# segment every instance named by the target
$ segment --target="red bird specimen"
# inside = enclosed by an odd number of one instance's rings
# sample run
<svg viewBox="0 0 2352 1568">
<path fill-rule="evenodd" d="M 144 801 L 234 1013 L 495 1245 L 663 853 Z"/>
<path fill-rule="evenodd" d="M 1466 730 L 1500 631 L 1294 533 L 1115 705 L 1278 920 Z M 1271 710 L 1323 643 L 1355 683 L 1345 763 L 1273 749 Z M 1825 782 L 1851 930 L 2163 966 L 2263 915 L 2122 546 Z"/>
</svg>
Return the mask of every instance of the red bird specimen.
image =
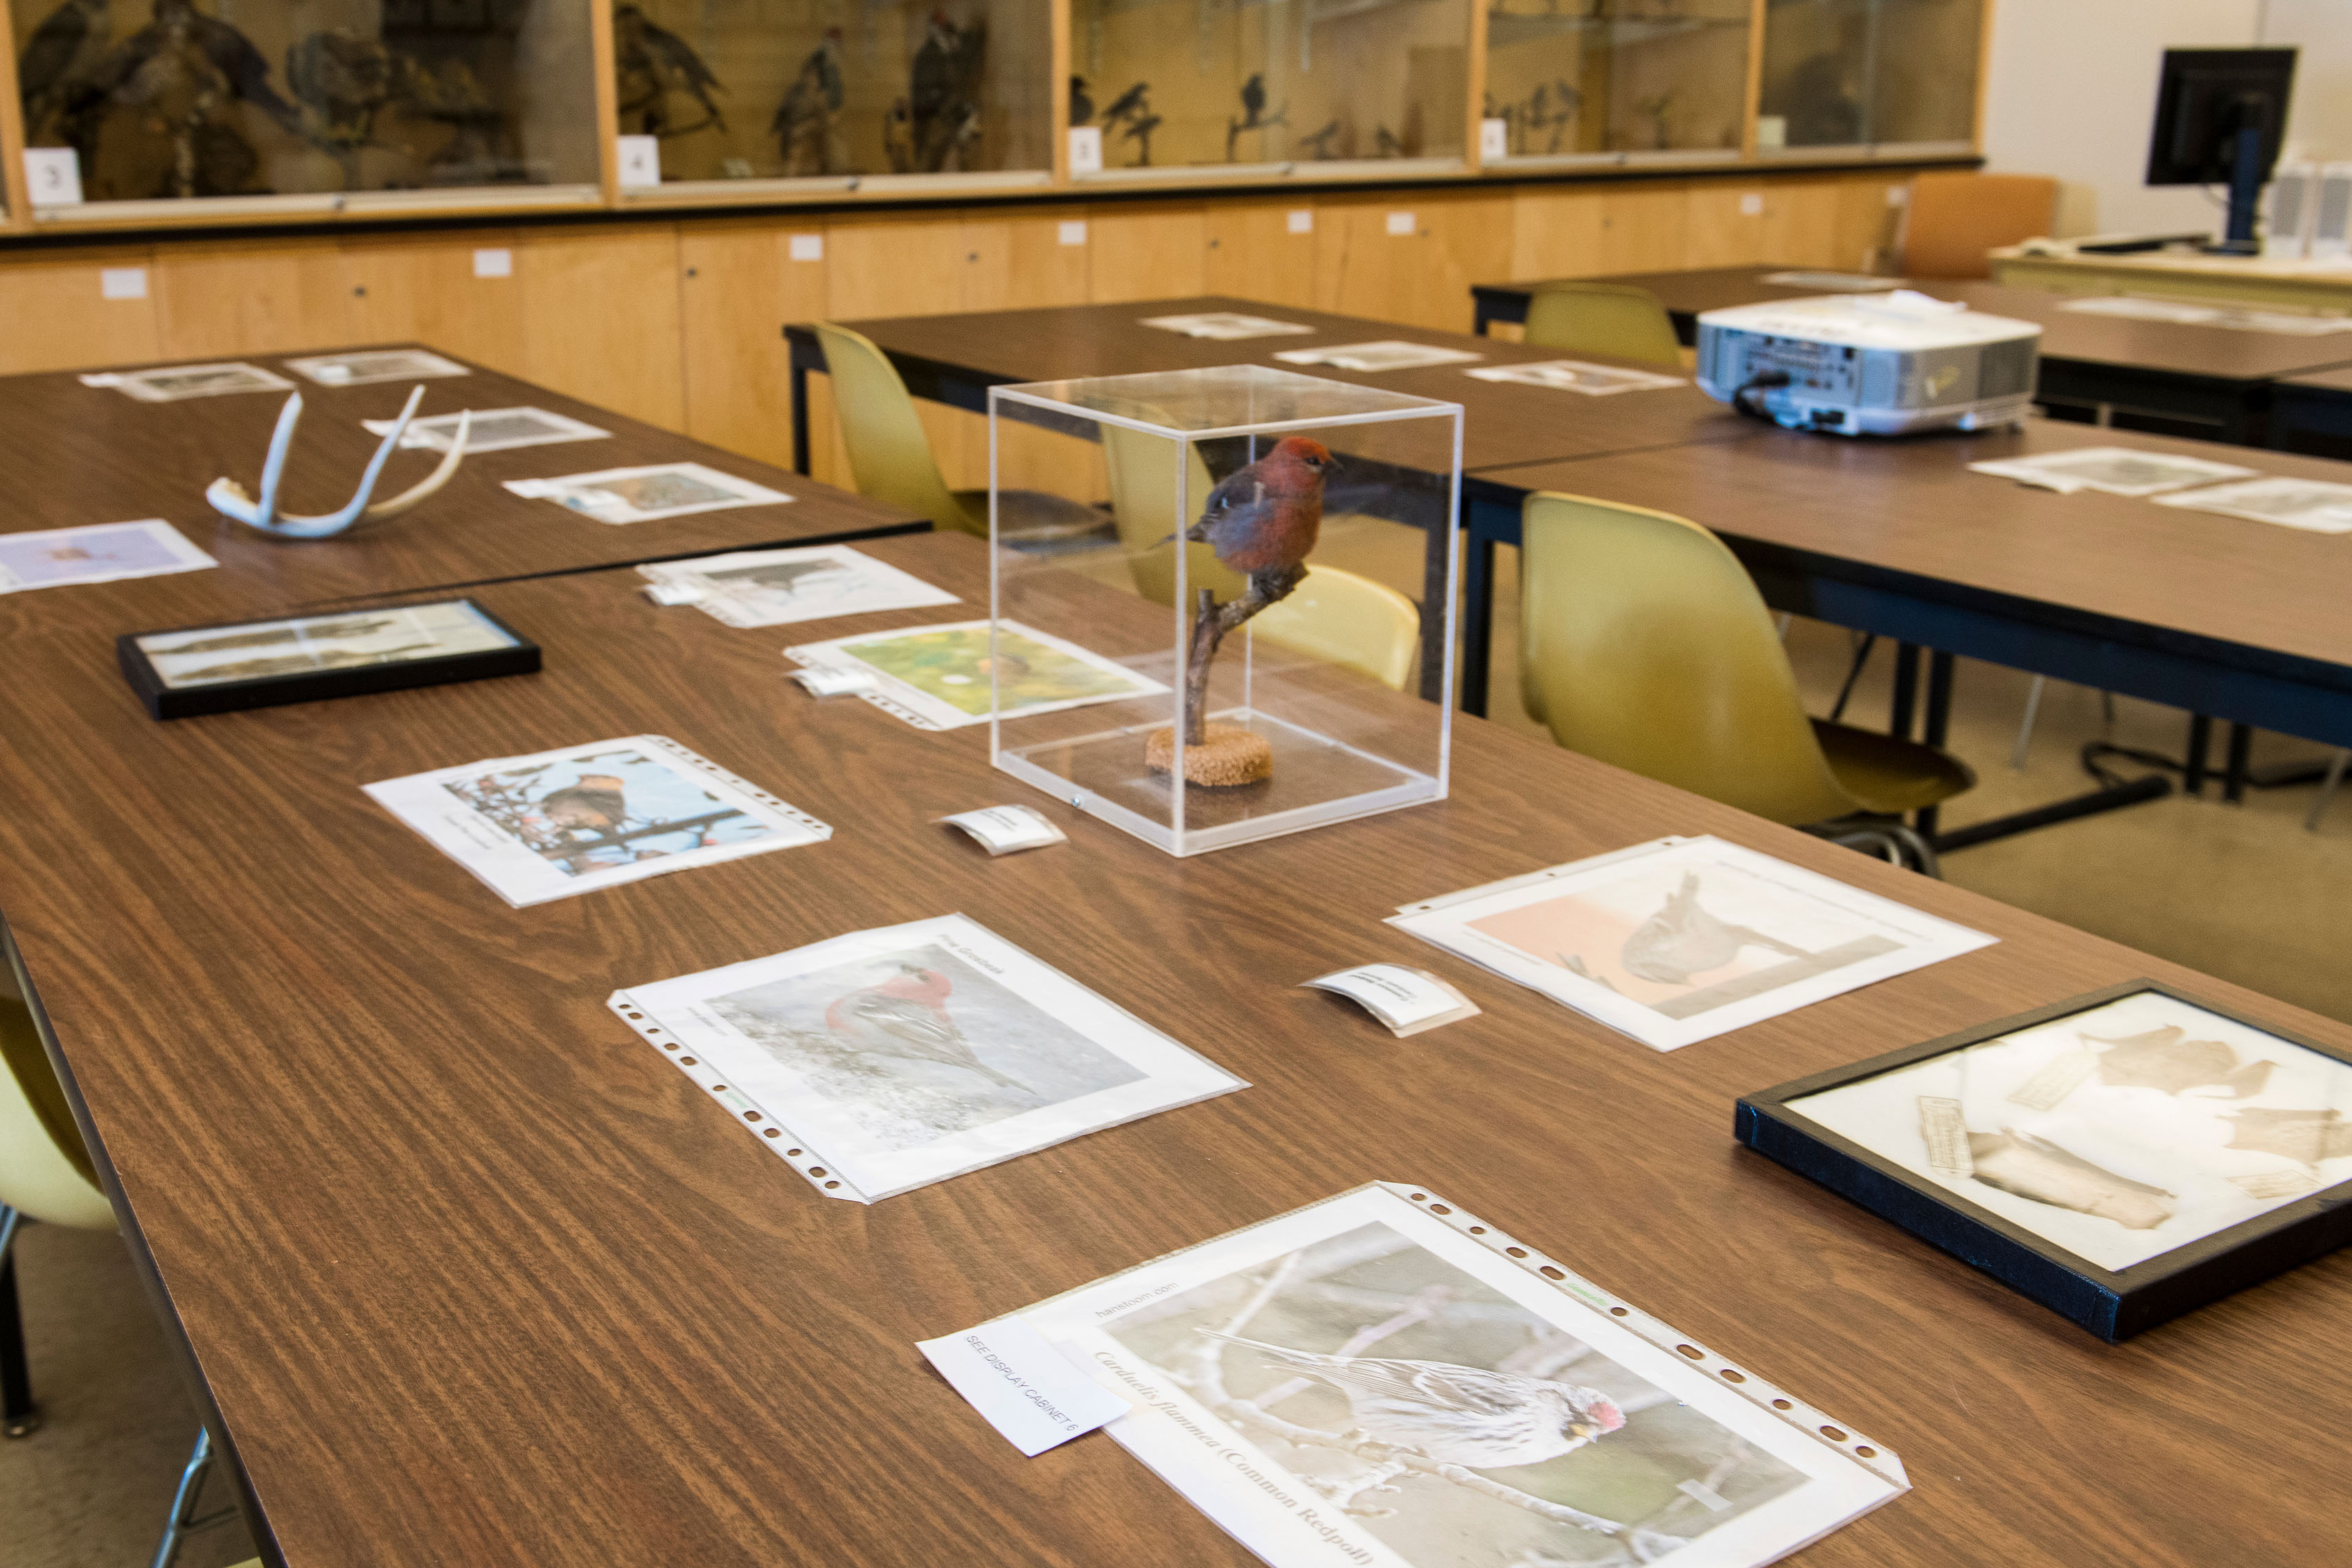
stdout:
<svg viewBox="0 0 2352 1568">
<path fill-rule="evenodd" d="M 1324 474 L 1337 465 L 1330 452 L 1322 444 L 1300 436 L 1280 439 L 1266 456 L 1222 479 L 1210 492 L 1201 519 L 1185 531 L 1185 539 L 1210 544 L 1220 563 L 1252 578 L 1253 589 L 1259 588 L 1258 579 L 1300 569 L 1315 546 L 1322 513 Z"/>
<path fill-rule="evenodd" d="M 849 993 L 827 1006 L 826 1027 L 859 1054 L 902 1058 L 950 1066 L 982 1076 L 1004 1088 L 1024 1091 L 1025 1086 L 981 1061 L 944 1006 L 952 984 L 934 970 L 901 963 L 898 973 L 887 981 Z"/>
<path fill-rule="evenodd" d="M 1625 1416 L 1614 1402 L 1596 1389 L 1557 1381 L 1438 1362 L 1337 1356 L 1299 1351 L 1202 1329 L 1205 1337 L 1246 1346 L 1340 1393 L 1347 1398 L 1359 1430 L 1376 1441 L 1415 1449 L 1432 1459 L 1476 1469 L 1538 1464 L 1563 1455 L 1624 1426 Z"/>
</svg>

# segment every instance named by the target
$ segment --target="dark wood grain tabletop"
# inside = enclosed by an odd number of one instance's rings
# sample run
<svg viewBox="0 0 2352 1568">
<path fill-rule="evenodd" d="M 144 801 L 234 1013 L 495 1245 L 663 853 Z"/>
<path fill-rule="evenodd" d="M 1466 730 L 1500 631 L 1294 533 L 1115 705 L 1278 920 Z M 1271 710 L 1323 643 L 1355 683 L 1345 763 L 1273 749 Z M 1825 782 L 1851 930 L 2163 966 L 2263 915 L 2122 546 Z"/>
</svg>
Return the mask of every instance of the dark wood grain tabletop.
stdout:
<svg viewBox="0 0 2352 1568">
<path fill-rule="evenodd" d="M 2334 1455 L 2352 1405 L 2352 1364 L 2333 1352 L 2352 1300 L 2352 1258 L 2332 1256 L 2114 1347 L 1733 1142 L 1737 1095 L 2142 975 L 2342 1047 L 2352 1029 L 1477 721 L 1458 720 L 1453 799 L 1189 860 L 1171 859 L 990 769 L 985 730 L 924 735 L 855 698 L 817 701 L 780 679 L 786 643 L 985 613 L 986 551 L 976 541 L 939 535 L 860 546 L 962 595 L 968 605 L 747 632 L 643 601 L 627 573 L 486 587 L 480 602 L 545 645 L 541 674 L 160 724 L 146 720 L 96 630 L 62 627 L 0 691 L 0 895 L 85 1109 L 289 1564 L 609 1565 L 1247 1564 L 1250 1554 L 1100 1434 L 1024 1460 L 926 1367 L 913 1344 L 1373 1178 L 1424 1183 L 1900 1452 L 1916 1489 L 1803 1552 L 1822 1568 L 2168 1568 L 2352 1559 Z M 965 913 L 1251 1081 L 1252 1088 L 862 1207 L 824 1197 L 604 1009 L 610 991 L 951 910 Z M 1663 1056 L 1382 925 L 1396 904 L 1670 834 L 1713 832 L 1995 934 L 1995 946 Z M 419 770 L 643 731 L 665 733 L 834 825 L 833 839 L 515 911 L 371 803 L 361 785 Z M 1376 958 L 1429 966 L 1464 987 L 1485 1014 L 1402 1042 L 1302 979 Z M 992 861 L 936 816 L 1015 800 L 1054 816 L 1071 843 Z M 1153 609 L 1099 589 L 1103 635 Z"/>
<path fill-rule="evenodd" d="M 396 417 L 414 384 L 425 387 L 418 416 L 531 405 L 609 431 L 607 437 L 469 455 L 445 488 L 407 514 L 319 541 L 272 538 L 215 513 L 203 497 L 207 484 L 224 475 L 254 490 L 286 395 L 261 391 L 149 405 L 65 373 L 0 377 L 0 426 L 10 431 L 12 493 L 0 532 L 163 518 L 221 563 L 219 568 L 117 583 L 45 587 L 0 595 L 0 637 L 68 616 L 107 620 L 117 631 L 180 625 L 363 595 L 406 592 L 742 548 L 862 536 L 929 525 L 814 481 L 474 365 L 468 375 L 341 387 L 314 385 L 285 367 L 283 355 L 249 361 L 298 384 L 306 405 L 287 468 L 279 504 L 291 513 L 331 513 L 348 501 L 381 440 L 360 422 Z M 793 497 L 793 500 L 623 525 L 605 524 L 503 489 L 503 482 L 664 462 L 695 461 Z M 395 495 L 431 472 L 439 453 L 395 452 L 383 475 L 378 499 Z"/>
<path fill-rule="evenodd" d="M 1595 396 L 1559 389 L 1483 381 L 1467 374 L 1473 368 L 1560 359 L 1559 351 L 1220 296 L 1136 302 L 845 322 L 870 338 L 905 366 L 997 384 L 1255 363 L 1464 405 L 1464 468 L 1699 442 L 1742 439 L 1752 427 L 1693 384 Z M 1360 373 L 1323 364 L 1296 365 L 1274 358 L 1277 353 L 1389 340 L 1409 342 L 1473 353 L 1478 360 L 1405 370 Z M 1229 341 L 1199 339 L 1144 324 L 1146 319 L 1208 311 L 1239 311 L 1311 328 L 1311 332 Z M 1633 362 L 1592 355 L 1592 363 L 1631 365 Z"/>
<path fill-rule="evenodd" d="M 1803 554 L 1810 569 L 1899 577 L 1958 597 L 1990 595 L 2018 605 L 2027 619 L 2094 625 L 2109 635 L 2169 644 L 2205 658 L 2319 663 L 2352 679 L 2352 539 L 2086 490 L 2067 496 L 1969 470 L 1969 463 L 2104 446 L 2190 455 L 2265 474 L 2346 482 L 2352 469 L 2342 462 L 2040 419 L 1997 430 L 1877 440 L 1846 439 L 1781 431 L 1742 444 L 1483 470 L 1476 483 L 1521 492 L 1550 489 L 1682 515 L 1731 539 Z"/>
</svg>

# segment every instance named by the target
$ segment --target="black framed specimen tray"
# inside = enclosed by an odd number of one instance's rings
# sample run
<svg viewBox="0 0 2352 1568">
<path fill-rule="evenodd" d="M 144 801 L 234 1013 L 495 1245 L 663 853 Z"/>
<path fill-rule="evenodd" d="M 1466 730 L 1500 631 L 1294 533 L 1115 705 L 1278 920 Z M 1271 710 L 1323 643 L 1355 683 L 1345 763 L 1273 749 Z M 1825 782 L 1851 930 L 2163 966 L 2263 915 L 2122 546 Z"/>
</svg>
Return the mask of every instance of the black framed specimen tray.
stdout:
<svg viewBox="0 0 2352 1568">
<path fill-rule="evenodd" d="M 125 635 L 117 638 L 118 656 L 125 676 L 153 718 L 171 719 L 533 671 L 541 668 L 541 649 L 467 599 L 457 598 L 413 605 Z"/>
<path fill-rule="evenodd" d="M 1743 1097 L 1736 1109 L 1740 1141 L 1954 1254 L 2107 1340 L 2118 1341 L 2352 1241 L 2352 1057 L 2306 1039 L 2246 1021 L 2154 982 L 2138 980 Z"/>
</svg>

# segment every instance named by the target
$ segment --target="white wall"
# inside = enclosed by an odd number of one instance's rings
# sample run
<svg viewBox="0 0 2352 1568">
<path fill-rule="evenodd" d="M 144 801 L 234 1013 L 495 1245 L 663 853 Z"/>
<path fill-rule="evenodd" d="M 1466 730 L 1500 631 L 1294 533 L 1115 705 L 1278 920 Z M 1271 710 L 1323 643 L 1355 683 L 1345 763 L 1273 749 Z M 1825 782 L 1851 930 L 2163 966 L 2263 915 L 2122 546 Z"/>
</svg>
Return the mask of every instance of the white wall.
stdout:
<svg viewBox="0 0 2352 1568">
<path fill-rule="evenodd" d="M 1985 109 L 1984 148 L 1990 171 L 2050 174 L 2063 182 L 2056 230 L 2060 236 L 2220 227 L 2222 215 L 2198 187 L 2148 188 L 2144 180 L 2162 53 L 2168 47 L 2231 47 L 2254 44 L 2263 21 L 2264 0 L 1995 0 Z M 2309 11 L 2314 24 L 2334 34 L 2352 34 L 2352 0 L 2268 0 L 2270 12 Z M 2309 84 L 2298 79 L 2294 111 L 2298 121 Z"/>
<path fill-rule="evenodd" d="M 2260 43 L 2295 46 L 2300 49 L 2287 134 L 2288 153 L 2318 161 L 2352 161 L 2352 0 L 2266 0 L 2257 31 Z"/>
</svg>

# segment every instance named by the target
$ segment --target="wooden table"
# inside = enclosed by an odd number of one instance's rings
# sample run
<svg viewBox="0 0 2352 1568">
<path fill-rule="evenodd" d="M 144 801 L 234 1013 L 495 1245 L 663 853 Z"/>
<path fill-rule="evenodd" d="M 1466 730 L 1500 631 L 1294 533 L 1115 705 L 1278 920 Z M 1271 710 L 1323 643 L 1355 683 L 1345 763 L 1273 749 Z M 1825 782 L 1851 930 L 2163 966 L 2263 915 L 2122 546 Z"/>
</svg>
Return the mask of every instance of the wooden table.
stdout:
<svg viewBox="0 0 2352 1568">
<path fill-rule="evenodd" d="M 2221 302 L 2352 314 L 2352 273 L 2339 262 L 2281 258 L 2210 255 L 2192 250 L 2101 254 L 2065 249 L 2055 255 L 2028 254 L 2019 247 L 2004 247 L 1989 253 L 1994 280 L 2010 286 L 2078 294 L 2154 293 Z"/>
<path fill-rule="evenodd" d="M 147 405 L 64 374 L 0 377 L 0 424 L 11 439 L 12 493 L 0 532 L 165 518 L 220 562 L 220 569 L 115 583 L 37 589 L 0 595 L 0 634 L 68 614 L 98 613 L 123 630 L 184 625 L 373 594 L 418 591 L 721 551 L 868 536 L 929 526 L 831 488 L 475 365 L 468 376 L 426 379 L 419 415 L 533 405 L 611 432 L 610 437 L 468 456 L 445 489 L 408 515 L 321 541 L 269 537 L 213 512 L 202 492 L 223 473 L 254 489 L 284 396 L 262 392 Z M 675 460 L 694 460 L 796 497 L 792 503 L 733 509 L 630 525 L 604 525 L 504 490 L 500 482 Z M 252 360 L 299 384 L 306 409 L 287 468 L 281 504 L 298 513 L 331 512 L 346 502 L 379 442 L 359 421 L 396 416 L 414 383 L 313 386 L 268 355 Z M 395 453 L 378 492 L 394 495 L 430 471 L 438 453 Z"/>
<path fill-rule="evenodd" d="M 2032 321 L 2043 329 L 2035 399 L 2045 406 L 2079 411 L 2088 420 L 2246 444 L 2261 444 L 2276 380 L 2317 369 L 2352 364 L 2352 334 L 2301 335 L 2086 313 L 2070 309 L 2082 296 L 1967 281 L 1936 280 L 1911 285 L 1937 298 L 1964 301 L 1976 310 Z M 1773 274 L 1809 269 L 1760 266 L 1618 276 L 1591 280 L 1643 287 L 1664 302 L 1685 343 L 1696 342 L 1697 316 L 1709 310 L 1833 292 L 1766 281 Z M 1530 296 L 1547 282 L 1474 285 L 1480 321 L 1524 321 Z"/>
<path fill-rule="evenodd" d="M 786 641 L 940 618 L 940 610 L 746 633 L 644 603 L 618 574 L 486 587 L 486 605 L 543 636 L 542 674 L 158 725 L 144 719 L 91 634 L 28 649 L 32 678 L 0 686 L 0 891 L 80 1108 L 259 1509 L 256 1532 L 270 1563 L 738 1564 L 1249 1563 L 1248 1553 L 1101 1436 L 1024 1461 L 925 1368 L 912 1344 L 1374 1177 L 1426 1183 L 1897 1449 L 1918 1489 L 1805 1552 L 1818 1568 L 2176 1568 L 2352 1556 L 2352 1521 L 2335 1501 L 2330 1435 L 2352 1416 L 2352 1365 L 2324 1352 L 2352 1303 L 2352 1256 L 2329 1258 L 2115 1347 L 1733 1142 L 1738 1094 L 2112 983 L 2144 976 L 2348 1047 L 2352 1029 L 1475 721 L 1459 724 L 1453 800 L 1179 863 L 988 768 L 984 730 L 926 737 L 855 699 L 819 703 L 776 679 Z M 864 1207 L 827 1201 L 604 1011 L 608 990 L 952 910 L 969 914 L 1251 1080 L 1254 1088 Z M 1397 902 L 1676 832 L 1714 832 L 1999 935 L 1999 945 L 1664 1057 L 1380 924 Z M 369 802 L 358 786 L 419 768 L 635 731 L 667 732 L 833 823 L 834 839 L 515 912 Z M 1433 966 L 1470 991 L 1485 1015 L 1402 1043 L 1301 978 L 1376 957 Z M 1073 843 L 993 862 L 933 817 L 1010 799 L 1048 810 Z M 982 547 L 939 535 L 862 546 L 984 603 Z M 1103 626 L 1156 612 L 1101 589 Z"/>
</svg>

